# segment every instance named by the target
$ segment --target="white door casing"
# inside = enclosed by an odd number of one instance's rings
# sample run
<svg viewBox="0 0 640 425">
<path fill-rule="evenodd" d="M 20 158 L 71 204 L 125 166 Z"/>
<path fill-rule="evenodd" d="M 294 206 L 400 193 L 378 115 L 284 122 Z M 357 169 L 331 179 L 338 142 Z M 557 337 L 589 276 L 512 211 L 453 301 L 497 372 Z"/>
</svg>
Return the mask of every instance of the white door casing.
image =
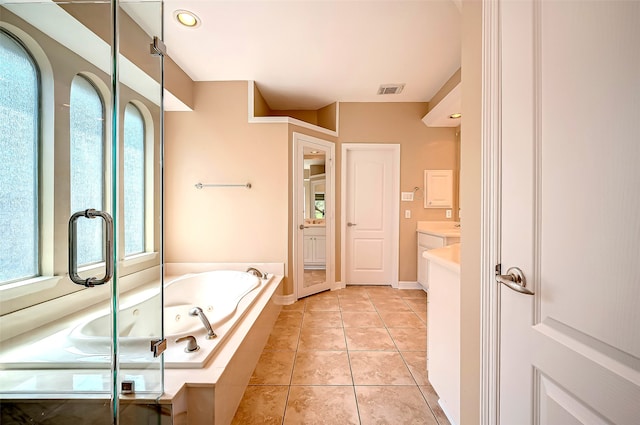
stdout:
<svg viewBox="0 0 640 425">
<path fill-rule="evenodd" d="M 294 132 L 293 137 L 293 168 L 294 172 L 293 197 L 293 238 L 294 250 L 293 260 L 295 281 L 294 288 L 294 295 L 296 299 L 331 289 L 335 284 L 335 222 L 335 144 L 318 138 Z M 304 210 L 305 206 L 304 187 L 304 151 L 305 147 L 325 153 L 325 236 L 314 236 L 314 241 L 304 237 L 304 227 Z M 313 254 L 314 259 L 325 259 L 325 281 L 304 287 L 304 273 L 305 253 L 309 255 Z M 316 249 L 324 249 L 325 253 L 319 253 Z M 310 257 L 306 261 L 313 261 Z"/>
<path fill-rule="evenodd" d="M 342 268 L 342 280 L 344 284 L 365 284 L 398 286 L 399 206 L 399 179 L 400 147 L 396 144 L 342 144 L 342 151 Z"/>
<path fill-rule="evenodd" d="M 490 34 L 484 41 L 488 59 L 501 72 L 485 72 L 485 83 L 497 97 L 486 103 L 485 129 L 496 123 L 499 130 L 485 132 L 485 155 L 494 155 L 493 168 L 485 173 L 485 188 L 491 189 L 487 213 L 500 215 L 484 224 L 499 237 L 488 236 L 487 258 L 495 250 L 504 275 L 509 267 L 521 268 L 534 295 L 524 295 L 501 285 L 488 285 L 483 307 L 483 337 L 491 353 L 484 358 L 484 386 L 499 397 L 484 397 L 483 423 L 522 424 L 637 424 L 640 417 L 640 196 L 640 71 L 640 2 L 569 2 L 529 1 L 484 2 L 487 7 L 484 24 Z M 495 379 L 488 373 L 496 367 Z M 497 176 L 498 186 L 490 180 Z"/>
</svg>

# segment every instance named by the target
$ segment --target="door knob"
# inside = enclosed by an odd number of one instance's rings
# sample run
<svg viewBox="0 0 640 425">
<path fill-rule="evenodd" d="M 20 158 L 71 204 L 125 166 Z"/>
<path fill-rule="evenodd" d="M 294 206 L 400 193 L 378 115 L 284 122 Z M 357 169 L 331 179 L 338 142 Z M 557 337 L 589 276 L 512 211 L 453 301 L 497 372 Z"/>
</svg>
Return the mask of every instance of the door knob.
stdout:
<svg viewBox="0 0 640 425">
<path fill-rule="evenodd" d="M 356 224 L 354 223 L 348 222 L 347 225 L 349 227 L 356 226 Z"/>
<path fill-rule="evenodd" d="M 496 281 L 501 283 L 505 285 L 511 289 L 518 292 L 529 295 L 534 295 L 534 292 L 526 288 L 526 281 L 525 277 L 523 273 L 518 267 L 512 267 L 507 270 L 507 275 L 496 274 Z"/>
</svg>

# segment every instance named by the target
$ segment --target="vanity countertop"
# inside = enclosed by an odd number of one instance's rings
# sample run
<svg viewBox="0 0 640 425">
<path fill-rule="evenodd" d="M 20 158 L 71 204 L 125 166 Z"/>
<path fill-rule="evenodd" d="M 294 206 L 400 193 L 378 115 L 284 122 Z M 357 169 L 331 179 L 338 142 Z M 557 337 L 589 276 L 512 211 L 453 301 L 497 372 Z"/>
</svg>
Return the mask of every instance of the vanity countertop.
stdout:
<svg viewBox="0 0 640 425">
<path fill-rule="evenodd" d="M 417 221 L 417 232 L 436 236 L 445 237 L 460 237 L 460 231 L 459 222 L 449 221 Z"/>
<path fill-rule="evenodd" d="M 318 219 L 310 219 L 308 218 L 304 220 L 304 225 L 309 227 L 313 226 L 314 227 L 325 227 L 326 223 L 324 218 Z"/>
<path fill-rule="evenodd" d="M 460 272 L 460 250 L 461 244 L 457 243 L 451 245 L 426 251 L 423 253 L 423 257 L 426 258 L 430 262 L 438 264 L 455 272 Z"/>
</svg>

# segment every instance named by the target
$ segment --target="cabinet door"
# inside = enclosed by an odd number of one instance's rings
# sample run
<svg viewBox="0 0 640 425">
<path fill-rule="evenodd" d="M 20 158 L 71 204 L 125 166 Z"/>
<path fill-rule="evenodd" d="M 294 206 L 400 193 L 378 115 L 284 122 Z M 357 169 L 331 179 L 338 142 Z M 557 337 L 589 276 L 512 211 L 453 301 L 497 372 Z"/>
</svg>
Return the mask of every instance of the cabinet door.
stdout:
<svg viewBox="0 0 640 425">
<path fill-rule="evenodd" d="M 451 208 L 453 204 L 453 175 L 452 170 L 425 170 L 424 175 L 424 183 L 425 187 L 424 208 Z"/>
<path fill-rule="evenodd" d="M 313 256 L 314 258 L 313 236 L 304 236 L 303 239 L 303 249 L 304 253 L 303 254 L 304 258 L 303 261 L 305 264 L 314 262 Z"/>
<path fill-rule="evenodd" d="M 421 284 L 423 288 L 428 289 L 428 259 L 423 258 L 422 254 L 429 249 L 422 246 L 418 246 L 417 269 L 417 281 Z"/>
<path fill-rule="evenodd" d="M 326 236 L 315 236 L 313 246 L 314 244 L 314 262 L 325 264 L 326 260 Z"/>
<path fill-rule="evenodd" d="M 427 328 L 428 366 L 429 381 L 440 397 L 439 403 L 447 413 L 451 423 L 460 423 L 459 416 L 460 404 L 460 305 L 459 274 L 452 271 L 436 263 L 430 262 L 428 272 L 430 281 Z"/>
</svg>

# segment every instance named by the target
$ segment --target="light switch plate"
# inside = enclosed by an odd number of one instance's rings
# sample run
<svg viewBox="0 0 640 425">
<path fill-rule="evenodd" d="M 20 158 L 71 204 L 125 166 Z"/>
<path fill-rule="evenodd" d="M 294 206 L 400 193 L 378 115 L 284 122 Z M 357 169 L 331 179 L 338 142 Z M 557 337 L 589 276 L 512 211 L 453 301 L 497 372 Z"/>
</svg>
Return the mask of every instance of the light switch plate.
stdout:
<svg viewBox="0 0 640 425">
<path fill-rule="evenodd" d="M 401 195 L 401 200 L 404 201 L 413 201 L 414 199 L 414 192 L 402 192 Z"/>
<path fill-rule="evenodd" d="M 452 216 L 452 211 L 451 209 L 447 209 L 446 212 L 446 218 L 451 218 Z"/>
<path fill-rule="evenodd" d="M 405 210 L 405 218 L 411 218 L 411 210 Z"/>
</svg>

